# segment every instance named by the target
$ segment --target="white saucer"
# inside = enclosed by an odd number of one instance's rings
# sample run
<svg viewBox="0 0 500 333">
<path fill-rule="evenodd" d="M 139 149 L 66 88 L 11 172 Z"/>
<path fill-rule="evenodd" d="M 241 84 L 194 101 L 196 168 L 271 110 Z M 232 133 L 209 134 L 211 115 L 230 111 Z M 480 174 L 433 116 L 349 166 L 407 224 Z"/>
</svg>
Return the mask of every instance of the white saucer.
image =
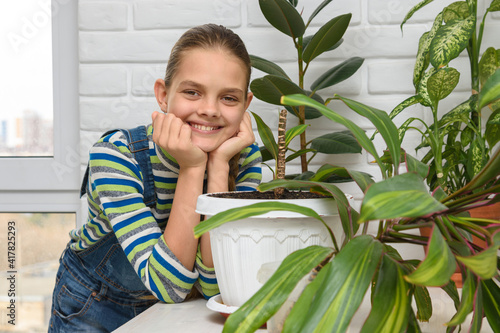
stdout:
<svg viewBox="0 0 500 333">
<path fill-rule="evenodd" d="M 221 295 L 219 293 L 218 295 L 211 297 L 206 304 L 207 308 L 213 311 L 218 312 L 222 315 L 227 318 L 230 314 L 236 311 L 240 307 L 225 305 L 222 301 Z"/>
</svg>

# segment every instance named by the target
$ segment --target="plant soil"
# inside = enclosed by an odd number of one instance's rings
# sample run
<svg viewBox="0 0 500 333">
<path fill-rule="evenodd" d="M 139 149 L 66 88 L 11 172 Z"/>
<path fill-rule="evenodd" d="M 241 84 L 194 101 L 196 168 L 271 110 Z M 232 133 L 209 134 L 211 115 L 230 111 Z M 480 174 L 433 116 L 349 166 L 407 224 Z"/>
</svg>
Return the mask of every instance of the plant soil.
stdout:
<svg viewBox="0 0 500 333">
<path fill-rule="evenodd" d="M 209 194 L 209 196 L 221 198 L 246 199 L 262 199 L 267 200 L 290 199 L 301 199 L 322 198 L 326 198 L 325 196 L 315 193 L 304 191 L 289 191 L 285 190 L 282 196 L 276 198 L 273 191 L 260 192 L 256 191 L 250 192 L 227 192 L 221 193 Z"/>
</svg>

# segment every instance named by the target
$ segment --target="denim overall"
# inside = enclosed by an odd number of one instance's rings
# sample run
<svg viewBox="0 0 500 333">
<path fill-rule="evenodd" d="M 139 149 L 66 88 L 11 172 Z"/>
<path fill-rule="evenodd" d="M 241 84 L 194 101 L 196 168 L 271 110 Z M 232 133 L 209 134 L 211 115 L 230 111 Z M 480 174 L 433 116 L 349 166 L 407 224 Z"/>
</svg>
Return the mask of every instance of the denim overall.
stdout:
<svg viewBox="0 0 500 333">
<path fill-rule="evenodd" d="M 88 249 L 76 252 L 70 248 L 71 240 L 63 252 L 60 259 L 60 266 L 56 276 L 56 283 L 53 294 L 52 311 L 48 332 L 109 332 L 119 327 L 154 304 L 158 301 L 144 285 L 128 260 L 113 232 L 111 232 Z M 149 146 L 145 127 L 141 126 L 130 130 L 121 130 L 127 138 L 130 150 L 139 164 L 144 177 L 145 196 L 145 203 L 150 207 L 156 204 L 153 178 L 149 155 Z M 81 195 L 85 194 L 86 190 L 89 171 L 87 167 L 82 186 Z M 110 134 L 115 131 L 106 132 L 103 136 Z"/>
</svg>

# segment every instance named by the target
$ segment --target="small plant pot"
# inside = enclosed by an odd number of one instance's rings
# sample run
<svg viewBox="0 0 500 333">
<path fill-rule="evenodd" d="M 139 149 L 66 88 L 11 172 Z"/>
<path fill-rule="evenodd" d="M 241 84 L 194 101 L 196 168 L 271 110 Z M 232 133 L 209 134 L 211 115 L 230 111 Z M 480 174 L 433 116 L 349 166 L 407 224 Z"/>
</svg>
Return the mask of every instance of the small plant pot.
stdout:
<svg viewBox="0 0 500 333">
<path fill-rule="evenodd" d="M 286 256 L 295 251 L 312 245 L 333 246 L 328 231 L 320 221 L 297 213 L 285 211 L 274 211 L 265 214 L 224 224 L 210 231 L 211 249 L 218 283 L 224 304 L 231 306 L 240 306 L 244 303 L 256 292 L 260 289 L 264 282 L 259 282 L 257 275 L 259 270 L 263 264 L 271 262 L 281 262 Z M 342 241 L 343 232 L 335 200 L 328 198 L 317 199 L 277 200 L 311 208 L 319 214 L 331 228 L 338 242 Z M 241 207 L 264 201 L 276 201 L 270 200 L 219 198 L 208 195 L 203 195 L 198 198 L 197 212 L 208 217 L 231 208 Z"/>
</svg>

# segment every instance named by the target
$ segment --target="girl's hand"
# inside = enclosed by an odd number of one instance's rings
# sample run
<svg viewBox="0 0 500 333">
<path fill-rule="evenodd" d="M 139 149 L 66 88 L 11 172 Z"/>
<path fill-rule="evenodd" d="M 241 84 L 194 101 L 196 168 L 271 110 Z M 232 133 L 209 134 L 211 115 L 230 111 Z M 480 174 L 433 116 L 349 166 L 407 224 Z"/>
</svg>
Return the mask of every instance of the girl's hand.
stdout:
<svg viewBox="0 0 500 333">
<path fill-rule="evenodd" d="M 153 125 L 153 141 L 175 158 L 181 168 L 201 167 L 205 168 L 207 161 L 207 154 L 198 147 L 192 144 L 191 137 L 191 128 L 180 119 L 171 113 L 164 114 L 155 111 L 152 115 Z"/>
<path fill-rule="evenodd" d="M 232 137 L 227 140 L 223 143 L 216 149 L 208 154 L 209 163 L 215 160 L 222 161 L 220 162 L 228 163 L 231 158 L 242 150 L 246 147 L 254 143 L 255 139 L 254 134 L 252 129 L 251 118 L 249 112 L 245 112 L 239 127 L 239 131 Z"/>
</svg>

